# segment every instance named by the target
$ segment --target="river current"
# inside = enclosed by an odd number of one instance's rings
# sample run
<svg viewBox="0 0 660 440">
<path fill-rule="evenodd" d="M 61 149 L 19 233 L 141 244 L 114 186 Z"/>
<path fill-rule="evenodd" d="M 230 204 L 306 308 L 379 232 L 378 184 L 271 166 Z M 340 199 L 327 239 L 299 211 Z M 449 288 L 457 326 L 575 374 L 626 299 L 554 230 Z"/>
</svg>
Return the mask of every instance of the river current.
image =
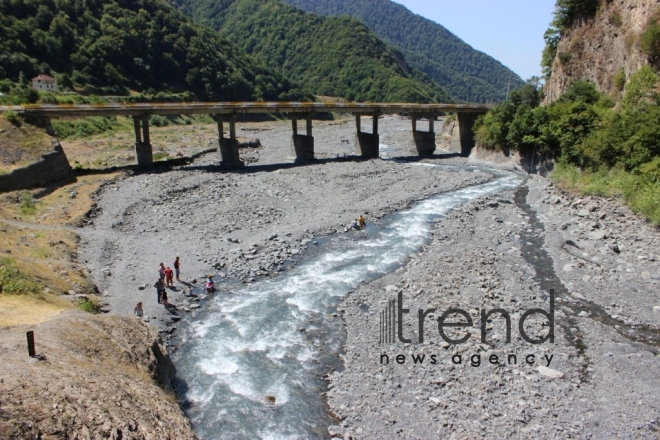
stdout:
<svg viewBox="0 0 660 440">
<path fill-rule="evenodd" d="M 174 358 L 185 409 L 200 439 L 319 438 L 327 437 L 327 426 L 336 422 L 327 415 L 327 407 L 321 395 L 325 388 L 323 376 L 333 369 L 342 369 L 338 356 L 345 338 L 341 318 L 332 315 L 340 299 L 363 282 L 368 282 L 398 269 L 430 239 L 433 221 L 474 198 L 515 189 L 524 180 L 520 174 L 479 168 L 469 168 L 493 174 L 495 178 L 488 182 L 433 196 L 382 219 L 378 225 L 370 224 L 366 229 L 316 240 L 301 262 L 275 277 L 246 285 L 236 285 L 229 294 L 216 295 L 189 321 L 182 334 L 186 340 Z M 468 168 L 421 164 L 402 164 L 402 166 L 432 166 L 443 172 Z M 378 344 L 379 330 L 374 328 L 374 345 Z"/>
</svg>

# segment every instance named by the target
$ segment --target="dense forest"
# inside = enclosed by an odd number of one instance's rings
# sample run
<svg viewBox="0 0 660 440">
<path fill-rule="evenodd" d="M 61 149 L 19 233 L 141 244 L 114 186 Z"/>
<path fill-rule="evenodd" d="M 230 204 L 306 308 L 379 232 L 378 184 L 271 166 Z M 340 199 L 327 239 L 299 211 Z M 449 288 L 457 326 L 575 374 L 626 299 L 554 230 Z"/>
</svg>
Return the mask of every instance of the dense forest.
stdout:
<svg viewBox="0 0 660 440">
<path fill-rule="evenodd" d="M 175 4 L 199 22 L 220 30 L 222 34 L 251 54 L 258 56 L 272 67 L 281 69 L 293 80 L 298 82 L 307 93 L 342 97 L 352 101 L 417 102 L 446 102 L 450 99 L 448 94 L 425 74 L 408 66 L 401 52 L 387 46 L 362 23 L 350 17 L 323 17 L 307 13 L 277 0 L 176 0 Z"/>
<path fill-rule="evenodd" d="M 257 61 L 214 31 L 194 23 L 181 12 L 162 0 L 139 0 L 0 0 L 0 92 L 28 90 L 28 80 L 39 73 L 51 74 L 59 80 L 60 87 L 109 94 L 126 94 L 131 90 L 153 93 L 191 91 L 199 100 L 215 100 L 298 99 L 311 98 L 280 72 Z"/>
<path fill-rule="evenodd" d="M 468 102 L 500 102 L 505 99 L 508 84 L 512 90 L 523 85 L 521 78 L 492 57 L 474 49 L 441 25 L 413 13 L 401 5 L 389 0 L 283 0 L 287 3 L 314 13 L 329 16 L 351 16 L 366 24 L 378 37 L 401 51 L 410 65 L 425 73 L 436 82 L 445 88 L 453 98 Z"/>
<path fill-rule="evenodd" d="M 487 148 L 516 150 L 524 154 L 540 153 L 558 160 L 558 167 L 553 176 L 568 187 L 590 193 L 621 195 L 631 207 L 660 225 L 660 95 L 657 91 L 658 75 L 650 66 L 645 66 L 630 77 L 625 87 L 625 94 L 618 106 L 609 96 L 598 91 L 592 83 L 580 80 L 573 83 L 565 94 L 548 106 L 540 106 L 541 91 L 537 83 L 529 83 L 511 94 L 511 100 L 501 104 L 477 121 L 475 126 L 478 142 Z"/>
</svg>

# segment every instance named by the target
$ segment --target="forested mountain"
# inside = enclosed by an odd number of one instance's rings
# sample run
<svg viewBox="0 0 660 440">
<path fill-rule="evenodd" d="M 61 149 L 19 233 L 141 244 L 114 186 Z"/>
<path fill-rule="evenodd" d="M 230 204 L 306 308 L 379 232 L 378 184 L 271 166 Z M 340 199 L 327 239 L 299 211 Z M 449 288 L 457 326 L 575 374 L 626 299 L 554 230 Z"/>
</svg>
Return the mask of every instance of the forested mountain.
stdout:
<svg viewBox="0 0 660 440">
<path fill-rule="evenodd" d="M 436 82 L 443 86 L 452 97 L 463 101 L 477 102 L 504 101 L 509 80 L 511 90 L 522 86 L 523 82 L 520 77 L 492 57 L 474 49 L 439 24 L 413 13 L 403 6 L 390 0 L 283 0 L 287 3 L 307 11 L 327 16 L 351 16 L 365 23 L 376 35 L 387 43 L 401 50 L 409 64 L 425 73 Z M 437 7 L 431 1 L 428 7 Z"/>
<path fill-rule="evenodd" d="M 129 89 L 141 91 L 191 91 L 201 100 L 301 99 L 307 96 L 279 71 L 258 62 L 214 31 L 194 23 L 181 12 L 162 0 L 0 0 L 0 80 L 24 81 L 39 73 L 49 73 L 58 77 L 61 86 L 83 88 L 108 93 L 126 94 Z"/>
<path fill-rule="evenodd" d="M 175 4 L 199 22 L 220 30 L 222 34 L 251 54 L 257 55 L 272 67 L 281 69 L 293 80 L 301 84 L 305 92 L 340 97 L 356 101 L 447 102 L 450 98 L 446 92 L 426 75 L 415 69 L 410 68 L 400 52 L 389 47 L 379 39 L 362 23 L 350 17 L 324 17 L 307 13 L 277 0 L 174 0 Z"/>
</svg>

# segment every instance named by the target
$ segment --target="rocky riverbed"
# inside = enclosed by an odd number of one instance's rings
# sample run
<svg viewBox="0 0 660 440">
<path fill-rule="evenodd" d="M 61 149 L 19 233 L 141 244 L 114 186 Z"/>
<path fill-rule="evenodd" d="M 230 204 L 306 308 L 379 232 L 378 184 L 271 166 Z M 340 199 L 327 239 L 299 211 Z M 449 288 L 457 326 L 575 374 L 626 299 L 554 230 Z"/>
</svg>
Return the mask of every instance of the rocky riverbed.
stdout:
<svg viewBox="0 0 660 440">
<path fill-rule="evenodd" d="M 596 199 L 578 200 L 559 191 L 546 178 L 534 177 L 518 191 L 475 200 L 434 223 L 432 239 L 402 269 L 357 288 L 343 299 L 337 312 L 345 319 L 344 370 L 328 375 L 327 403 L 338 424 L 328 427 L 328 435 L 346 438 L 521 437 L 656 437 L 658 371 L 657 328 L 660 321 L 658 231 L 612 201 Z M 238 132 L 259 138 L 262 147 L 245 150 L 251 165 L 241 171 L 220 171 L 214 153 L 185 166 L 166 171 L 124 176 L 102 189 L 89 225 L 81 229 L 81 257 L 101 291 L 107 311 L 130 315 L 136 302 L 143 301 L 148 319 L 164 332 L 172 352 L 179 346 L 175 321 L 203 307 L 204 299 L 183 296 L 187 286 L 200 286 L 205 274 L 215 275 L 222 296 L 235 282 L 247 285 L 277 276 L 310 253 L 317 237 L 344 233 L 349 223 L 361 213 L 372 223 L 427 196 L 487 181 L 492 176 L 481 172 L 447 170 L 382 160 L 342 160 L 352 152 L 352 121 L 314 122 L 318 163 L 294 167 L 289 164 L 289 124 L 273 125 L 261 132 L 256 124 Z M 535 308 L 549 310 L 548 288 L 556 289 L 554 343 L 531 344 L 523 340 L 517 325 L 525 311 Z M 390 116 L 381 122 L 381 156 L 410 157 L 409 120 Z M 439 336 L 436 319 L 449 308 L 463 308 L 474 322 L 471 338 L 464 344 L 448 344 Z M 400 295 L 409 311 L 401 331 L 412 343 L 380 343 L 380 312 Z M 154 284 L 158 262 L 171 266 L 176 254 L 182 259 L 182 280 L 170 292 L 171 312 L 156 303 Z M 480 310 L 505 309 L 511 316 L 511 340 L 507 343 L 506 324 L 498 312 L 489 317 L 485 343 L 480 338 Z M 525 332 L 533 339 L 548 334 L 548 322 L 536 313 L 526 321 Z M 418 310 L 437 309 L 426 314 L 424 342 L 420 344 Z M 429 159 L 424 162 L 462 165 L 468 162 L 449 153 L 443 160 Z M 413 357 L 425 356 L 424 362 L 415 364 Z M 450 330 L 452 337 L 458 338 L 461 330 Z"/>
<path fill-rule="evenodd" d="M 436 223 L 432 242 L 415 255 L 406 267 L 358 289 L 343 300 L 342 309 L 348 335 L 344 357 L 345 371 L 329 375 L 328 403 L 342 423 L 330 428 L 331 433 L 346 438 L 427 438 L 431 437 L 472 438 L 656 438 L 660 404 L 655 391 L 660 384 L 658 355 L 660 265 L 657 260 L 659 231 L 614 202 L 596 198 L 578 199 L 561 192 L 543 177 L 533 177 L 517 192 L 475 200 Z M 523 312 L 535 308 L 549 311 L 549 288 L 556 290 L 554 343 L 532 344 L 523 340 L 517 326 Z M 379 312 L 401 293 L 409 313 L 404 319 L 403 335 L 413 343 L 379 344 Z M 450 345 L 441 338 L 434 318 L 451 307 L 467 310 L 474 323 L 471 338 L 464 344 Z M 506 322 L 496 312 L 487 323 L 486 343 L 480 340 L 480 310 L 504 309 L 512 316 L 511 343 L 506 342 Z M 525 325 L 527 334 L 536 339 L 548 334 L 547 321 L 529 319 Z M 437 309 L 426 317 L 424 343 L 419 343 L 419 310 Z"/>
</svg>

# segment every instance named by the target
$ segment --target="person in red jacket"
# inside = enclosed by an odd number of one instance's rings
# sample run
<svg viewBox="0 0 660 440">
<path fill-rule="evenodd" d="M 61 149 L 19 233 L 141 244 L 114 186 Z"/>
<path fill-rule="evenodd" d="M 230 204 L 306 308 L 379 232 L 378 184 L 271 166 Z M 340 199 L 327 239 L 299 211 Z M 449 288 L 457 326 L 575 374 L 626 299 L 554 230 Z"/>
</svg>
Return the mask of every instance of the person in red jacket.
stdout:
<svg viewBox="0 0 660 440">
<path fill-rule="evenodd" d="M 165 274 L 166 282 L 167 286 L 169 287 L 173 286 L 173 272 L 171 268 L 169 267 L 168 266 L 165 270 Z"/>
</svg>

